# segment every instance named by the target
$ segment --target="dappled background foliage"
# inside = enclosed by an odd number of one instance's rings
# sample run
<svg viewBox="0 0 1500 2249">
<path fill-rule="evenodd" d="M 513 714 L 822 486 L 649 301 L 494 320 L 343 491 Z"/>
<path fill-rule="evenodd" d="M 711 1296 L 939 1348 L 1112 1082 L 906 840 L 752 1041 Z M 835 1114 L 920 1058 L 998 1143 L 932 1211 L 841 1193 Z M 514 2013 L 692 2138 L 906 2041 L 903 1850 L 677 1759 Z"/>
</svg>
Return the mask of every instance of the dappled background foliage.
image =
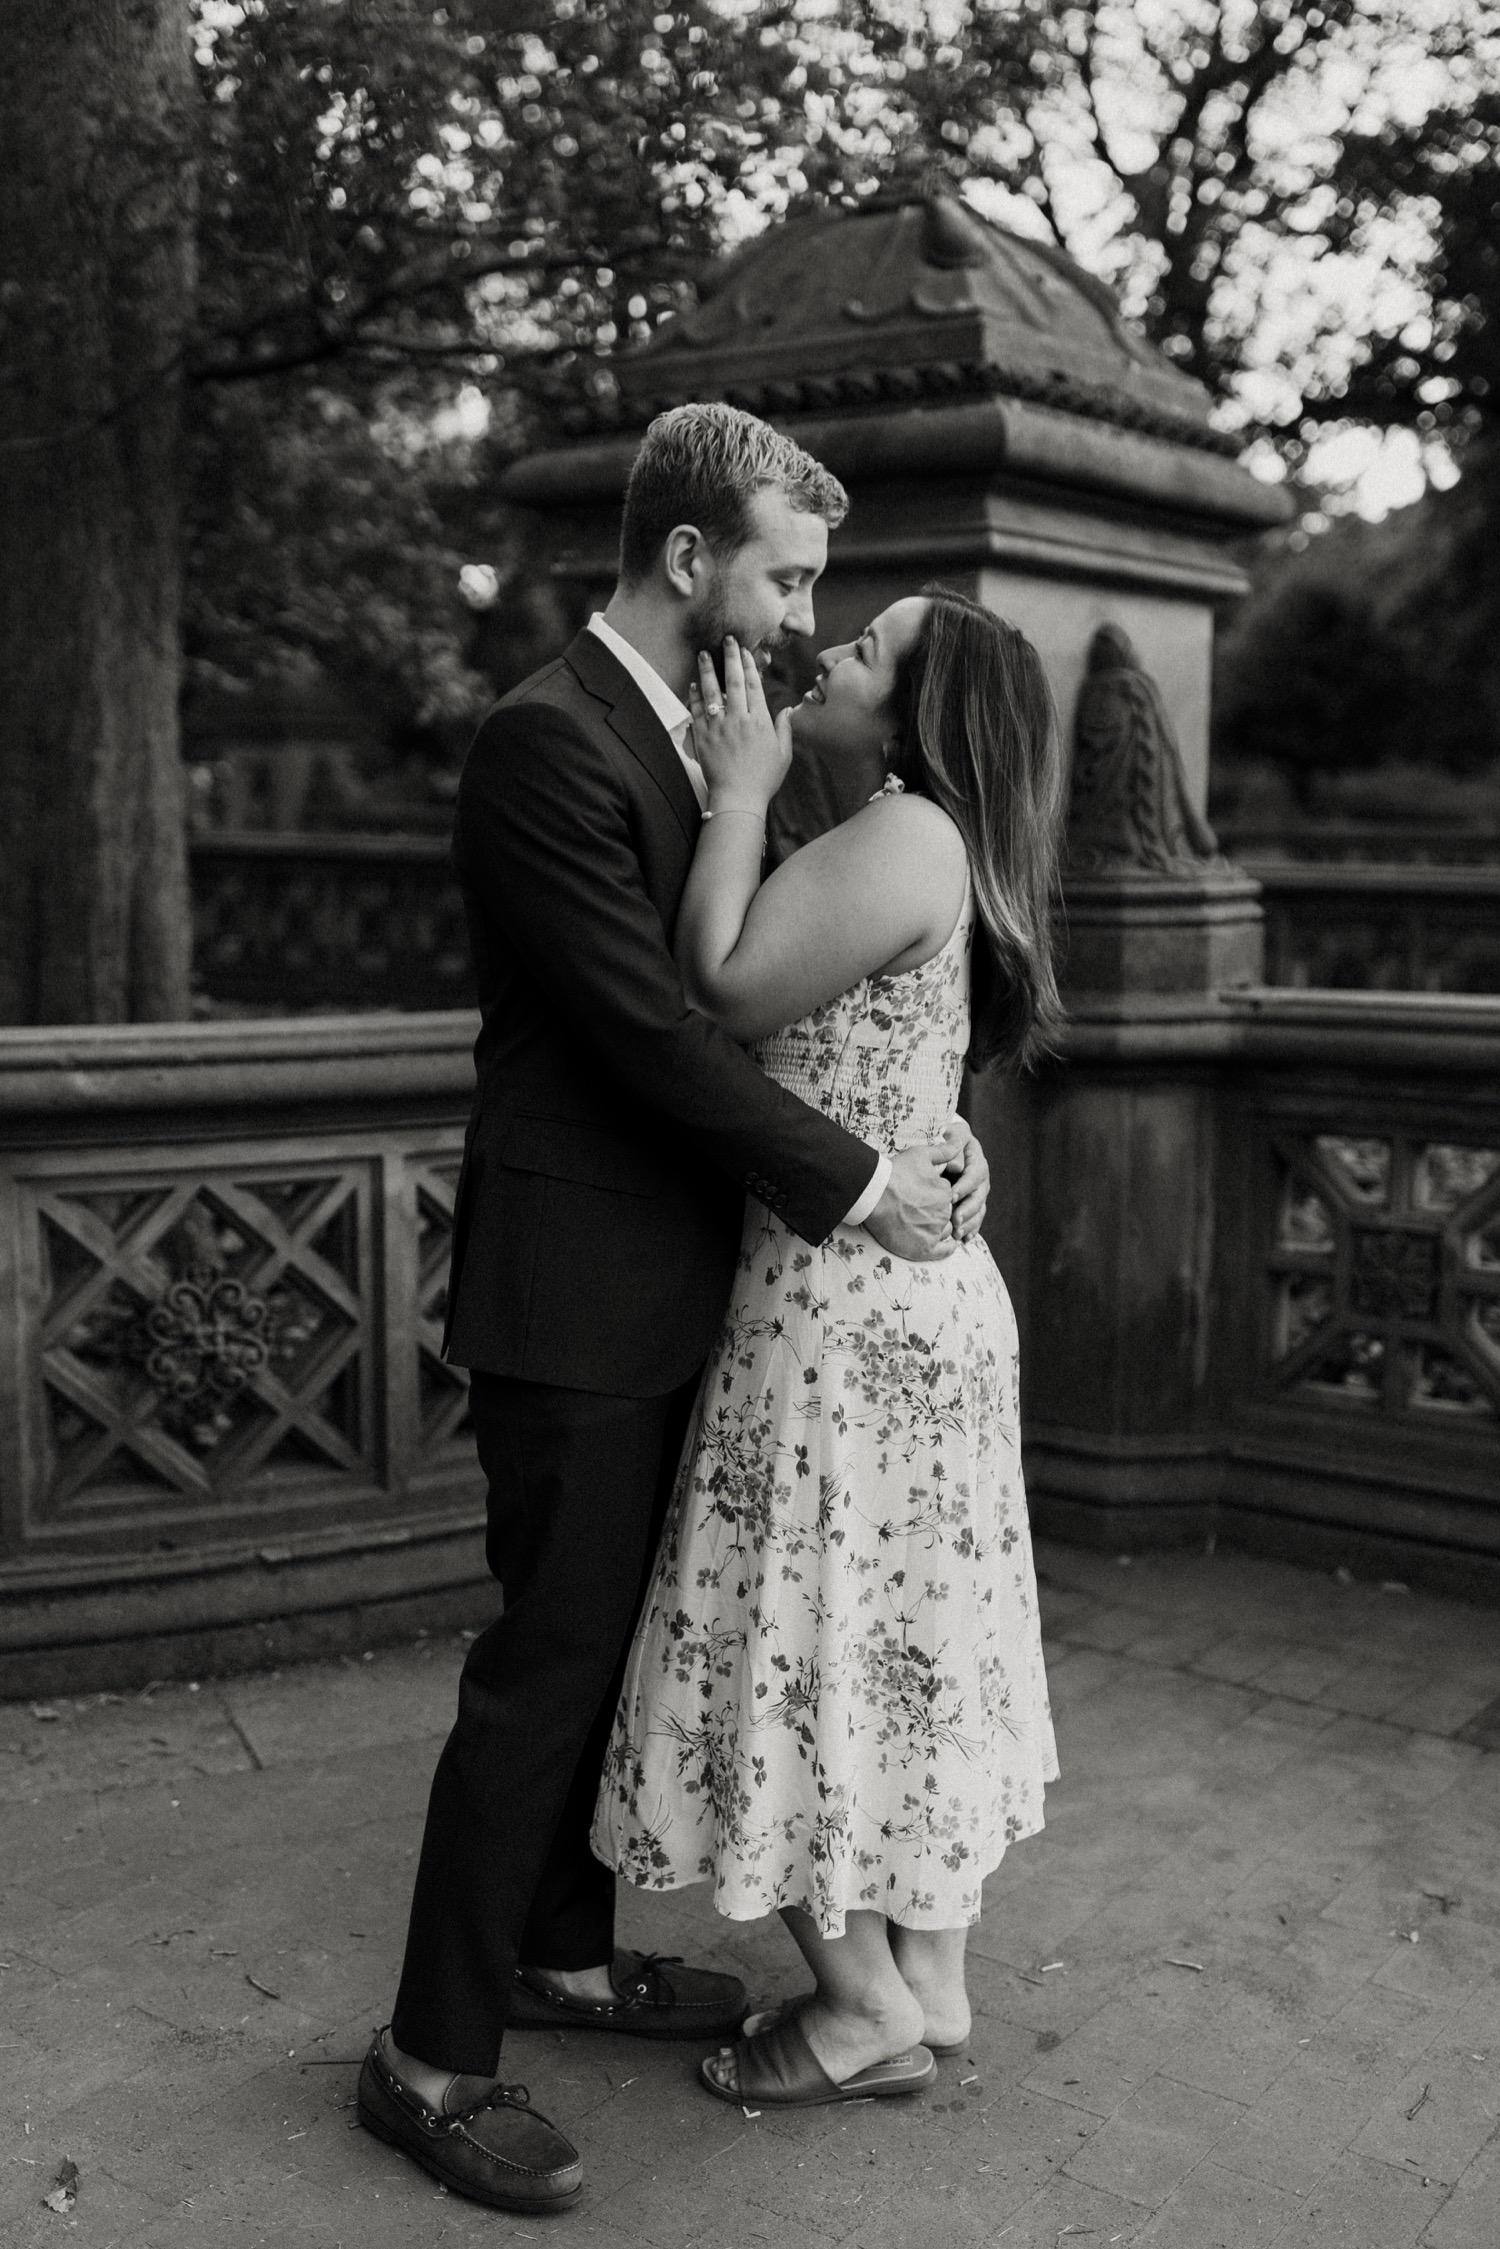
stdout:
<svg viewBox="0 0 1500 2249">
<path fill-rule="evenodd" d="M 1280 538 L 1252 559 L 1253 595 L 1220 631 L 1216 667 L 1215 751 L 1222 768 L 1237 761 L 1271 768 L 1301 811 L 1345 810 L 1419 822 L 1485 808 L 1492 824 L 1500 810 L 1496 773 L 1500 752 L 1500 562 L 1495 538 L 1500 506 L 1495 453 L 1476 448 L 1463 481 L 1371 524 L 1349 516 L 1295 547 Z M 1232 809 L 1237 799 L 1228 774 L 1221 801 Z M 1470 787 L 1443 788 L 1437 775 Z M 1490 785 L 1484 796 L 1472 786 L 1483 777 Z M 1352 787 L 1348 776 L 1373 777 Z"/>
<path fill-rule="evenodd" d="M 1319 8 L 1278 0 L 1004 0 L 793 0 L 787 5 L 531 0 L 195 0 L 203 129 L 187 643 L 190 682 L 225 689 L 302 656 L 373 695 L 392 729 L 450 763 L 496 683 L 556 621 L 529 622 L 520 587 L 521 530 L 493 500 L 497 468 L 519 448 L 565 431 L 581 398 L 608 417 L 613 354 L 694 295 L 695 279 L 722 249 L 786 211 L 911 193 L 942 179 L 994 216 L 1051 237 L 1119 291 L 1131 318 L 1215 394 L 1219 419 L 1299 474 L 1320 431 L 1345 419 L 1410 426 L 1460 459 L 1482 453 L 1495 404 L 1497 124 L 1495 10 L 1485 1 L 1330 0 Z M 1350 671 L 1389 680 L 1380 720 L 1411 703 L 1388 590 L 1360 580 L 1375 550 L 1351 536 L 1336 568 L 1292 570 L 1283 609 L 1263 590 L 1236 639 L 1226 741 L 1272 727 L 1288 765 L 1372 739 Z M 1286 634 L 1309 655 L 1295 727 L 1252 686 L 1259 632 Z M 1414 116 L 1398 85 L 1413 59 L 1441 67 L 1453 99 Z M 1473 559 L 1456 505 L 1426 547 L 1451 572 Z M 1340 294 L 1300 286 L 1332 260 L 1357 280 Z M 1481 754 L 1469 738 L 1441 753 L 1458 764 Z M 1427 603 L 1455 631 L 1451 600 Z"/>
</svg>

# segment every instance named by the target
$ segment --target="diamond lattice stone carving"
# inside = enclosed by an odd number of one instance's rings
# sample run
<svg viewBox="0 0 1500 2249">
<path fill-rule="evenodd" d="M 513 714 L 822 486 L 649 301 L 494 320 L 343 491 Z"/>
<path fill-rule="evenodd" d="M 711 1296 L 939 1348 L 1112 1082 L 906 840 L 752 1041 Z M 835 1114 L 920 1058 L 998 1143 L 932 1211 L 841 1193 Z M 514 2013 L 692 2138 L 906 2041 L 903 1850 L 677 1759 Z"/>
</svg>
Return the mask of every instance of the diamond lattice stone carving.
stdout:
<svg viewBox="0 0 1500 2249">
<path fill-rule="evenodd" d="M 1500 1421 L 1500 1150 L 1412 1136 L 1314 1131 L 1273 1136 L 1278 1175 L 1272 1202 L 1265 1336 L 1272 1393 L 1310 1403 L 1329 1401 L 1402 1415 L 1442 1415 L 1455 1422 Z"/>
<path fill-rule="evenodd" d="M 216 1499 L 290 1458 L 325 1478 L 369 1470 L 372 1439 L 360 1411 L 359 1358 L 368 1348 L 372 1315 L 362 1290 L 370 1195 L 366 1171 L 351 1169 L 269 1179 L 205 1173 L 127 1194 L 60 1182 L 38 1194 L 38 1236 L 47 1301 L 40 1342 L 53 1465 L 41 1517 L 52 1520 L 123 1497 L 133 1485 Z"/>
</svg>

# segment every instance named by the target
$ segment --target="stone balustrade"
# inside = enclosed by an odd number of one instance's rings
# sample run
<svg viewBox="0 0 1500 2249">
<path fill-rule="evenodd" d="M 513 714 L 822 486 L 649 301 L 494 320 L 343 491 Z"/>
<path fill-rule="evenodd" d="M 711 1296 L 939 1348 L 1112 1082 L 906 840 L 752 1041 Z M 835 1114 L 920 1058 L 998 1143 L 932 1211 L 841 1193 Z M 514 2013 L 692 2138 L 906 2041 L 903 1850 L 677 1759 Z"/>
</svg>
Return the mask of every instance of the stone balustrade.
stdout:
<svg viewBox="0 0 1500 2249">
<path fill-rule="evenodd" d="M 0 1695 L 109 1684 L 338 1645 L 458 1613 L 467 1622 L 484 1595 L 480 1482 L 466 1423 L 466 1377 L 439 1359 L 453 1197 L 472 1085 L 473 1017 L 460 1013 L 0 1033 L 0 1654 Z"/>
<path fill-rule="evenodd" d="M 1242 861 L 1262 887 L 1267 981 L 1286 986 L 1426 992 L 1500 993 L 1500 865 L 1316 864 L 1302 861 Z"/>
<path fill-rule="evenodd" d="M 1486 1598 L 1500 1596 L 1500 999 L 1254 988 L 1216 994 L 1076 1000 L 1063 1056 L 1031 1082 L 977 1081 L 972 1105 L 998 1181 L 989 1233 L 1020 1316 L 1028 1487 L 1043 1531 L 1118 1549 L 1214 1536 L 1277 1553 Z"/>
<path fill-rule="evenodd" d="M 0 1034 L 0 1251 L 7 1349 L 0 1363 L 0 1696 L 116 1685 L 334 1647 L 487 1613 L 479 1479 L 465 1418 L 465 1378 L 438 1357 L 452 1203 L 471 1084 L 472 1016 L 451 1013 Z M 1500 1000 L 1254 988 L 1076 1000 L 1063 1055 L 1033 1080 L 978 1079 L 970 1101 L 995 1169 L 990 1236 L 1021 1320 L 1026 1472 L 1042 1530 L 1117 1549 L 1209 1537 L 1477 1595 L 1500 1595 Z"/>
<path fill-rule="evenodd" d="M 469 1005 L 473 991 L 462 908 L 445 838 L 431 836 L 224 834 L 196 838 L 192 852 L 196 981 L 209 1001 L 268 1014 L 366 1006 L 434 1010 Z M 1268 982 L 1299 987 L 1500 993 L 1500 868 L 1266 861 L 1240 862 L 1262 889 Z"/>
<path fill-rule="evenodd" d="M 269 1014 L 366 1007 L 441 1010 L 473 1005 L 474 989 L 463 910 L 446 836 L 252 832 L 203 833 L 191 846 L 195 984 L 209 1001 Z"/>
</svg>

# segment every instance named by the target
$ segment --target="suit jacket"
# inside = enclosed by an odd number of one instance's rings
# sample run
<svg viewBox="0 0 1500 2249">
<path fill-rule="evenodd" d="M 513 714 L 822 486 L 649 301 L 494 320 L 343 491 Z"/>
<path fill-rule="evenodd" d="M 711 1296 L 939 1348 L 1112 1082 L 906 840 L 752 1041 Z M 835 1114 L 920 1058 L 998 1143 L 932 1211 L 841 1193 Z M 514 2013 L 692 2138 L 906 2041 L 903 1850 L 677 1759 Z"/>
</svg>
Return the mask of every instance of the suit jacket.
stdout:
<svg viewBox="0 0 1500 2249">
<path fill-rule="evenodd" d="M 726 1034 L 687 1003 L 670 947 L 701 817 L 672 740 L 630 676 L 594 634 L 583 631 L 563 655 L 512 691 L 481 724 L 460 778 L 454 852 L 468 920 L 483 1021 L 476 1049 L 477 1086 L 457 1196 L 445 1352 L 458 1365 L 562 1386 L 641 1396 L 662 1394 L 686 1380 L 707 1355 L 730 1292 L 746 1187 L 813 1244 L 825 1239 L 870 1181 L 874 1152 L 765 1076 Z"/>
</svg>

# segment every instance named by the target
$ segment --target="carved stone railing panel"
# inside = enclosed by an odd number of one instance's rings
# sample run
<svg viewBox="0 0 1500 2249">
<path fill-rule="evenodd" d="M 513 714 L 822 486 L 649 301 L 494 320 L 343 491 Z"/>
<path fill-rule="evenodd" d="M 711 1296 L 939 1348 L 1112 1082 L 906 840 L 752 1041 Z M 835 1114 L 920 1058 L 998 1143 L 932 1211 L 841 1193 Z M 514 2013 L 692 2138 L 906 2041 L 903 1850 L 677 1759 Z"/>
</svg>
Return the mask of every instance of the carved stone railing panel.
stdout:
<svg viewBox="0 0 1500 2249">
<path fill-rule="evenodd" d="M 429 1016 L 0 1035 L 0 1476 L 0 1585 L 49 1599 L 88 1556 L 202 1558 L 225 1605 L 285 1607 L 302 1557 L 334 1540 L 391 1597 L 402 1540 L 452 1542 L 477 1519 L 478 1478 L 467 1414 L 467 1375 L 440 1358 L 453 1203 L 472 1082 L 472 1017 Z M 244 1586 L 221 1558 L 246 1547 L 281 1572 L 279 1586 Z"/>
<path fill-rule="evenodd" d="M 1483 994 L 1500 993 L 1500 867 L 1474 867 L 1336 864 L 1316 865 L 1266 861 L 1248 863 L 1262 887 L 1268 982 L 1286 987 Z"/>
<path fill-rule="evenodd" d="M 1041 1527 L 1115 1550 L 1214 1535 L 1368 1575 L 1500 1599 L 1500 1002 L 1481 998 L 1259 989 L 1076 1007 L 1061 1060 L 1029 1084 L 978 1078 L 970 1102 L 1000 1184 L 989 1229 L 1021 1325 L 1028 1494 Z"/>
<path fill-rule="evenodd" d="M 140 1540 L 168 1521 L 191 1536 L 260 1511 L 339 1515 L 402 1481 L 472 1461 L 465 1372 L 441 1361 L 441 1337 L 461 1128 L 456 1122 L 438 1139 L 425 1132 L 421 1147 L 341 1148 L 339 1162 L 289 1158 L 268 1171 L 255 1147 L 178 1149 L 155 1166 L 131 1149 L 85 1168 L 47 1155 L 13 1175 L 14 1257 L 34 1317 L 22 1326 L 23 1414 L 31 1441 L 16 1534 L 23 1548 L 101 1525 Z M 416 1275 L 413 1301 L 394 1300 L 392 1281 L 403 1270 Z"/>
<path fill-rule="evenodd" d="M 440 1010 L 471 1005 L 473 985 L 463 908 L 445 837 L 279 835 L 257 832 L 196 838 L 191 851 L 195 982 L 209 1000 L 279 1013 L 370 1007 Z"/>
<path fill-rule="evenodd" d="M 433 837 L 253 835 L 203 837 L 193 847 L 195 977 L 209 1001 L 270 1012 L 370 1008 L 439 1009 L 469 1004 L 472 986 L 461 900 L 445 840 Z M 1266 863 L 1253 865 L 1265 919 L 1266 980 L 1295 988 L 1500 992 L 1500 870 Z M 1169 726 L 1149 677 L 1128 661 L 1128 643 L 1111 629 L 1100 635 L 1100 666 L 1087 680 L 1080 710 L 1071 852 L 1070 923 L 1078 971 L 1086 966 L 1099 892 L 1117 918 L 1123 906 L 1163 921 L 1161 880 L 1147 898 L 1151 878 L 1207 882 L 1221 918 L 1245 881 L 1214 856 L 1212 835 L 1188 802 Z M 1220 981 L 1244 981 L 1242 967 Z"/>
<path fill-rule="evenodd" d="M 37 1271 L 41 1312 L 37 1345 L 46 1463 L 29 1496 L 29 1530 L 171 1494 L 209 1505 L 247 1485 L 279 1477 L 372 1478 L 377 1471 L 372 1413 L 372 1179 L 370 1166 L 290 1166 L 269 1179 L 250 1163 L 147 1176 L 124 1192 L 87 1173 L 18 1180 L 19 1255 Z"/>
<path fill-rule="evenodd" d="M 1331 1132 L 1292 1133 L 1283 1127 L 1270 1135 L 1274 1214 L 1268 1271 L 1266 1395 L 1394 1418 L 1414 1428 L 1435 1416 L 1500 1430 L 1500 1128 L 1494 1146 L 1436 1140 L 1399 1128 L 1386 1135 Z"/>
</svg>

